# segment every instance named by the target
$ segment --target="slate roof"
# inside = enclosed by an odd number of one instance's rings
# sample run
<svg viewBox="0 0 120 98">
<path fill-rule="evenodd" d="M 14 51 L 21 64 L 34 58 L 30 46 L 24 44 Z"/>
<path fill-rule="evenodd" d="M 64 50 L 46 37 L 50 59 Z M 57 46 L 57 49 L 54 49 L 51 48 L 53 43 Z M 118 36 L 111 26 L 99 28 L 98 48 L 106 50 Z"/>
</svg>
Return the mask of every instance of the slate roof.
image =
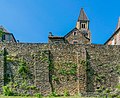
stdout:
<svg viewBox="0 0 120 98">
<path fill-rule="evenodd" d="M 75 28 L 73 29 L 63 37 L 67 38 L 71 33 L 74 33 L 72 32 L 79 29 Z"/>
<path fill-rule="evenodd" d="M 52 39 L 64 39 L 64 37 L 56 36 L 50 36 L 47 38 Z"/>
<path fill-rule="evenodd" d="M 118 22 L 116 29 L 117 31 L 120 27 L 120 16 Z"/>
<path fill-rule="evenodd" d="M 65 38 L 69 37 L 69 35 L 75 31 L 79 31 L 86 39 L 91 40 L 85 36 L 85 32 L 81 31 L 80 31 L 76 28 L 73 29 L 63 37 Z"/>
<path fill-rule="evenodd" d="M 104 45 L 108 43 L 111 39 L 112 37 L 113 39 L 114 35 L 116 35 L 120 29 L 120 16 L 118 22 L 116 29 L 116 30 L 112 35 L 104 44 Z"/>
<path fill-rule="evenodd" d="M 110 38 L 114 38 L 112 37 L 117 34 L 120 29 L 119 27 L 112 35 L 104 44 L 105 45 L 112 39 Z"/>
<path fill-rule="evenodd" d="M 1 24 L 0 29 L 2 29 L 3 32 L 7 35 L 11 35 L 13 38 L 15 42 L 17 42 L 13 34 L 9 32 L 8 32 Z"/>
<path fill-rule="evenodd" d="M 89 21 L 88 17 L 87 17 L 86 13 L 85 13 L 83 8 L 81 8 L 80 14 L 78 20 L 79 22 L 80 20 L 84 20 L 87 21 L 85 20 Z"/>
</svg>

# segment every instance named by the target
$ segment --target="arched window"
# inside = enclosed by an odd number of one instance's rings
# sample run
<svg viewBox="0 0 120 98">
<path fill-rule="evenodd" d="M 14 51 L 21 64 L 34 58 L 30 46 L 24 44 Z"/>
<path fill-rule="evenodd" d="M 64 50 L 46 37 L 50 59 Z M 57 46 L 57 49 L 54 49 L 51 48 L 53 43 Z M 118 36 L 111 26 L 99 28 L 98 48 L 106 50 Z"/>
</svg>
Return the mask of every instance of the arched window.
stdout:
<svg viewBox="0 0 120 98">
<path fill-rule="evenodd" d="M 77 36 L 77 32 L 73 32 L 74 37 L 76 34 Z"/>
<path fill-rule="evenodd" d="M 86 28 L 86 24 L 84 23 L 82 23 L 81 26 L 81 28 L 85 29 Z"/>
</svg>

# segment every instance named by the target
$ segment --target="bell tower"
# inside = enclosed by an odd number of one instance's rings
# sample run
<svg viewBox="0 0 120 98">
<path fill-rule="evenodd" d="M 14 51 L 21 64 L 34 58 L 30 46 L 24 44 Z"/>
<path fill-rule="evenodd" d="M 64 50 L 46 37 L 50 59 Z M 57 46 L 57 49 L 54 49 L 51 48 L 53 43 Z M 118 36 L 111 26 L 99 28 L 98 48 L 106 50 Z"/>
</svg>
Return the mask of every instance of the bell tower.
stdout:
<svg viewBox="0 0 120 98">
<path fill-rule="evenodd" d="M 86 14 L 87 13 L 85 13 L 83 8 L 81 8 L 80 13 L 76 26 L 77 29 L 84 33 L 86 33 L 86 37 L 90 39 L 90 34 L 91 36 L 89 29 L 89 22 L 90 22 Z"/>
</svg>

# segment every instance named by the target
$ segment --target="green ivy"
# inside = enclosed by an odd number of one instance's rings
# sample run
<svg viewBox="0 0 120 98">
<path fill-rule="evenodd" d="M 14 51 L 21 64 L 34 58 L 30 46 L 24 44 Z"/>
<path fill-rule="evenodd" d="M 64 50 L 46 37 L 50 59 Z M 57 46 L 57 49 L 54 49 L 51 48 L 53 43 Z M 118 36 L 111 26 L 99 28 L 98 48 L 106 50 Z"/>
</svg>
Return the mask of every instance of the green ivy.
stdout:
<svg viewBox="0 0 120 98">
<path fill-rule="evenodd" d="M 28 74 L 29 70 L 26 64 L 26 62 L 22 61 L 19 63 L 18 73 L 21 75 L 22 75 L 23 78 L 26 78 L 27 76 L 27 72 Z"/>
<path fill-rule="evenodd" d="M 3 94 L 6 96 L 13 96 L 15 94 L 11 85 L 12 85 L 12 82 L 11 82 L 7 85 L 2 87 L 3 90 Z"/>
<path fill-rule="evenodd" d="M 75 64 L 70 62 L 66 62 L 62 64 L 62 68 L 60 69 L 59 70 L 59 74 L 64 75 L 76 75 L 77 71 L 77 64 Z"/>
<path fill-rule="evenodd" d="M 64 96 L 70 96 L 69 92 L 67 92 L 69 91 L 65 89 L 64 92 Z"/>
<path fill-rule="evenodd" d="M 60 69 L 59 72 L 59 74 L 63 75 L 67 75 L 69 73 L 64 69 Z"/>
<path fill-rule="evenodd" d="M 8 84 L 4 87 L 3 86 L 4 95 L 14 95 L 12 94 L 16 95 L 27 95 L 25 94 L 29 95 L 27 94 L 28 90 L 37 90 L 37 88 L 33 85 L 29 85 L 28 83 L 28 79 L 32 78 L 31 77 L 30 73 L 31 75 L 31 73 L 26 62 L 24 60 L 19 58 L 18 60 L 17 58 L 7 55 L 6 58 L 8 64 L 10 62 L 16 65 L 17 68 L 18 66 L 18 68 L 15 74 L 13 75 L 15 75 L 11 81 L 8 76 L 5 74 L 5 79 L 4 77 L 5 81 L 9 81 L 6 83 L 10 83 Z M 19 94 L 18 94 L 17 89 L 19 89 L 25 91 L 21 93 L 19 91 Z M 15 79 L 17 78 L 18 80 Z"/>
<path fill-rule="evenodd" d="M 35 96 L 38 98 L 42 98 L 42 95 L 40 93 L 36 93 Z"/>
<path fill-rule="evenodd" d="M 51 97 L 58 97 L 58 93 L 57 95 L 56 91 L 54 91 L 48 96 Z"/>
<path fill-rule="evenodd" d="M 25 88 L 33 90 L 37 89 L 36 86 L 28 86 Z"/>
<path fill-rule="evenodd" d="M 52 75 L 52 80 L 57 81 L 59 81 L 59 78 L 57 77 L 58 76 Z"/>
</svg>

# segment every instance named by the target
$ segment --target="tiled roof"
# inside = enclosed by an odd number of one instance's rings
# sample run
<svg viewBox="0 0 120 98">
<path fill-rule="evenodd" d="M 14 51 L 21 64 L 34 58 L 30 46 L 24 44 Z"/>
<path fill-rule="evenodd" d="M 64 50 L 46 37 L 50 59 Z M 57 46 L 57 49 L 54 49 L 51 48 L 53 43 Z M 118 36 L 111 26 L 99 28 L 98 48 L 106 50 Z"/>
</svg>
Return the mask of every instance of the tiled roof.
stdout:
<svg viewBox="0 0 120 98">
<path fill-rule="evenodd" d="M 88 17 L 87 17 L 86 13 L 85 13 L 83 8 L 81 8 L 80 14 L 78 20 L 78 21 L 82 20 L 86 20 L 89 21 Z"/>
</svg>

